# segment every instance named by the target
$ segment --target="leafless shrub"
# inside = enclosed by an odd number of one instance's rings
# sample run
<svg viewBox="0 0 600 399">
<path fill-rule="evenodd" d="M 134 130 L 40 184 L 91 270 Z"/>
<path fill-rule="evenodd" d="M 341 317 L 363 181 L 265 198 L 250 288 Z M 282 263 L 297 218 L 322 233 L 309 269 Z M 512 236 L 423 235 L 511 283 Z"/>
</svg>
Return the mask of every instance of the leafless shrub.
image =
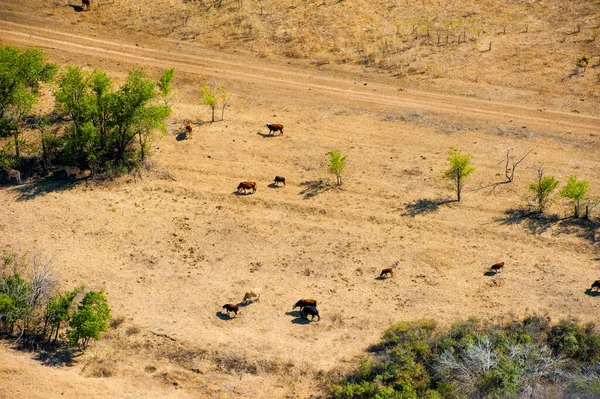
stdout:
<svg viewBox="0 0 600 399">
<path fill-rule="evenodd" d="M 126 334 L 130 336 L 130 335 L 134 335 L 139 333 L 142 330 L 137 326 L 131 326 L 126 329 Z"/>
<path fill-rule="evenodd" d="M 118 328 L 125 320 L 125 317 L 123 316 L 118 316 L 111 320 L 110 325 L 111 328 L 114 329 Z"/>
</svg>

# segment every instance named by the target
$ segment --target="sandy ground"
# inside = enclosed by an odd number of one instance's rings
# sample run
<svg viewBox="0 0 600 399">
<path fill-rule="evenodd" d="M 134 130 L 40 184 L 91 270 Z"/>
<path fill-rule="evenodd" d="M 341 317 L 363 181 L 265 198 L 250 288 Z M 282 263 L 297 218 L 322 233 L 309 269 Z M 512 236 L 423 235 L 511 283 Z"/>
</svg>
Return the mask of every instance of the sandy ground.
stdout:
<svg viewBox="0 0 600 399">
<path fill-rule="evenodd" d="M 433 318 L 444 326 L 471 316 L 488 319 L 538 312 L 556 319 L 573 316 L 585 321 L 596 319 L 598 299 L 585 293 L 593 280 L 600 278 L 597 219 L 582 225 L 567 219 L 552 223 L 533 222 L 510 212 L 522 205 L 539 165 L 563 182 L 572 174 L 590 180 L 591 193 L 600 196 L 600 116 L 597 105 L 587 104 L 588 112 L 572 113 L 572 105 L 533 107 L 513 100 L 521 94 L 501 87 L 492 101 L 408 89 L 377 75 L 356 74 L 351 70 L 320 72 L 279 61 L 250 59 L 244 54 L 219 54 L 195 45 L 107 32 L 94 39 L 65 25 L 44 26 L 41 18 L 4 13 L 0 19 L 0 38 L 4 44 L 41 46 L 53 62 L 105 68 L 118 83 L 132 66 L 141 65 L 154 75 L 167 66 L 176 67 L 174 110 L 167 136 L 153 148 L 154 168 L 135 183 L 129 175 L 111 182 L 66 182 L 7 184 L 0 189 L 0 246 L 53 258 L 54 271 L 62 277 L 65 289 L 84 283 L 91 289 L 105 289 L 114 314 L 126 317 L 126 322 L 71 367 L 46 367 L 29 355 L 0 346 L 0 397 L 308 397 L 322 393 L 317 385 L 325 373 L 347 366 L 380 338 L 382 331 L 394 321 Z M 440 203 L 453 197 L 441 175 L 452 145 L 471 153 L 477 170 L 467 184 L 462 203 Z M 207 81 L 217 81 L 233 95 L 223 121 L 208 124 L 209 110 L 198 105 L 199 88 Z M 341 189 L 328 185 L 335 180 L 326 172 L 327 152 L 336 148 L 350 156 Z M 240 302 L 246 289 L 261 287 L 264 298 L 243 308 L 241 316 L 231 319 L 218 313 L 223 303 Z M 509 148 L 515 156 L 533 151 L 517 169 L 515 182 L 495 188 L 477 189 L 504 180 L 504 158 Z M 302 297 L 317 298 L 322 320 L 305 324 L 291 308 Z M 197 354 L 181 363 L 161 354 L 162 341 Z M 91 378 L 83 365 L 106 362 L 114 373 L 110 378 Z M 256 194 L 235 195 L 236 184 L 247 179 L 259 183 Z M 263 125 L 269 121 L 285 124 L 285 135 L 271 137 Z M 497 276 L 484 276 L 490 264 L 504 260 L 507 269 Z M 186 120 L 198 125 L 191 140 L 179 140 Z M 563 218 L 571 211 L 559 198 L 549 210 Z M 394 267 L 394 278 L 375 279 L 384 267 Z M 287 186 L 273 187 L 274 175 L 286 176 Z M 140 333 L 125 334 L 126 327 L 139 326 Z"/>
</svg>

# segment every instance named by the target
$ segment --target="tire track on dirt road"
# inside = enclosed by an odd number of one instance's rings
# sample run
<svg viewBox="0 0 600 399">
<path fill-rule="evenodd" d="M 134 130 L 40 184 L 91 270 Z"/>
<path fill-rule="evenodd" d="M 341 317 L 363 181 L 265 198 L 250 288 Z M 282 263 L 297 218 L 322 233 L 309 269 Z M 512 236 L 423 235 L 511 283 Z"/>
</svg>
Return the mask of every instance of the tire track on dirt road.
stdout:
<svg viewBox="0 0 600 399">
<path fill-rule="evenodd" d="M 370 83 L 369 88 L 356 85 L 356 80 L 328 76 L 318 71 L 304 72 L 295 71 L 291 68 L 275 68 L 264 65 L 259 60 L 251 59 L 247 63 L 186 53 L 181 48 L 168 51 L 113 42 L 0 20 L 0 36 L 3 42 L 42 47 L 78 54 L 83 54 L 120 61 L 128 61 L 161 68 L 174 67 L 187 73 L 205 75 L 216 74 L 230 80 L 258 83 L 260 88 L 267 86 L 291 90 L 312 90 L 311 96 L 318 95 L 327 95 L 335 99 L 381 106 L 423 110 L 506 123 L 509 119 L 515 126 L 525 124 L 542 128 L 583 133 L 600 133 L 600 117 L 556 111 L 542 111 L 522 106 L 442 94 L 411 90 L 398 91 L 398 87 L 377 83 Z"/>
</svg>

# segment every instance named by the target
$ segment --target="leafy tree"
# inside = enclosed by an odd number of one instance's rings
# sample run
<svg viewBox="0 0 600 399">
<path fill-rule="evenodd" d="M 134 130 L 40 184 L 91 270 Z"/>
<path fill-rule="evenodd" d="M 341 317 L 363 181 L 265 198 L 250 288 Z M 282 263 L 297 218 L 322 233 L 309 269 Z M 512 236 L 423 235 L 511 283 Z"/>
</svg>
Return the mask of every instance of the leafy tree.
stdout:
<svg viewBox="0 0 600 399">
<path fill-rule="evenodd" d="M 328 153 L 330 157 L 328 171 L 336 176 L 336 182 L 337 186 L 342 185 L 342 173 L 345 168 L 348 155 L 344 155 L 338 150 L 333 150 Z"/>
<path fill-rule="evenodd" d="M 4 276 L 0 281 L 0 320 L 2 320 L 4 329 L 7 334 L 12 335 L 15 326 L 20 320 L 22 323 L 21 329 L 25 329 L 25 321 L 31 312 L 33 307 L 30 305 L 31 287 L 16 271 L 13 275 Z"/>
<path fill-rule="evenodd" d="M 77 310 L 73 313 L 69 324 L 72 329 L 68 331 L 67 336 L 72 343 L 78 345 L 80 341 L 83 349 L 87 347 L 90 339 L 99 340 L 101 332 L 108 330 L 108 323 L 111 317 L 110 310 L 105 297 L 103 291 L 90 291 L 85 296 L 79 305 Z"/>
<path fill-rule="evenodd" d="M 208 105 L 211 109 L 212 113 L 212 117 L 211 121 L 214 122 L 215 120 L 215 109 L 218 104 L 224 104 L 228 101 L 227 97 L 227 93 L 225 89 L 221 87 L 211 87 L 210 85 L 206 85 L 202 87 L 200 92 L 201 98 L 200 105 Z"/>
<path fill-rule="evenodd" d="M 15 154 L 18 159 L 20 155 L 20 145 L 22 141 L 19 137 L 24 118 L 31 110 L 39 93 L 40 82 L 49 82 L 58 68 L 54 64 L 46 63 L 45 57 L 40 50 L 34 48 L 23 51 L 11 46 L 0 46 L 0 136 L 6 137 L 11 135 L 14 139 Z"/>
<path fill-rule="evenodd" d="M 73 124 L 65 139 L 68 159 L 72 162 L 89 164 L 93 174 L 100 167 L 130 167 L 136 164 L 134 140 L 138 137 L 140 158 L 143 162 L 155 130 L 166 132 L 165 119 L 171 114 L 171 107 L 167 104 L 173 70 L 166 70 L 158 84 L 160 90 L 156 90 L 157 84 L 146 77 L 143 69 L 135 69 L 130 72 L 124 85 L 114 92 L 111 80 L 104 71 L 96 70 L 91 73 L 87 73 L 76 67 L 68 67 L 62 75 L 59 84 L 59 89 L 55 94 L 58 111 L 64 112 L 71 116 Z M 166 104 L 154 105 L 153 101 L 161 95 Z"/>
<path fill-rule="evenodd" d="M 583 204 L 581 203 L 586 200 L 587 193 L 588 191 L 589 181 L 585 180 L 577 180 L 576 176 L 569 176 L 569 180 L 560 192 L 561 196 L 569 199 L 574 207 L 574 215 L 577 219 L 580 215 L 580 211 Z"/>
<path fill-rule="evenodd" d="M 456 148 L 452 148 L 449 152 L 448 161 L 451 167 L 443 172 L 443 177 L 451 181 L 455 188 L 457 195 L 457 201 L 461 202 L 461 195 L 465 181 L 472 173 L 476 169 L 470 165 L 471 155 L 469 154 L 462 155 L 460 150 Z"/>
<path fill-rule="evenodd" d="M 538 177 L 535 183 L 530 184 L 529 189 L 533 193 L 536 204 L 536 209 L 538 213 L 543 213 L 550 201 L 550 197 L 553 191 L 558 187 L 559 181 L 552 176 L 544 176 L 543 168 L 539 167 L 538 170 Z"/>
<path fill-rule="evenodd" d="M 49 342 L 54 333 L 54 338 L 53 343 L 57 341 L 59 331 L 61 327 L 61 323 L 69 321 L 70 313 L 75 297 L 84 289 L 84 285 L 76 288 L 71 291 L 59 295 L 50 299 L 45 310 L 45 317 L 44 336 L 48 325 L 51 327 L 48 336 L 48 340 Z"/>
<path fill-rule="evenodd" d="M 173 91 L 171 85 L 172 80 L 174 76 L 174 68 L 171 68 L 164 71 L 161 77 L 158 82 L 158 86 L 160 95 L 164 102 L 165 106 L 169 105 L 169 103 L 173 95 Z"/>
</svg>

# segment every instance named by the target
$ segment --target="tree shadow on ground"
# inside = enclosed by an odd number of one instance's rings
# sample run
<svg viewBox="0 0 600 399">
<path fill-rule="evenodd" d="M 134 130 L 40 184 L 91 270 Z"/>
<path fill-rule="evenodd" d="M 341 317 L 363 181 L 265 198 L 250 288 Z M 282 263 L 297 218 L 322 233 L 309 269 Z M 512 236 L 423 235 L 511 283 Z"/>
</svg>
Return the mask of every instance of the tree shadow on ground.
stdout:
<svg viewBox="0 0 600 399">
<path fill-rule="evenodd" d="M 556 215 L 547 215 L 536 212 L 532 212 L 522 209 L 509 209 L 505 211 L 503 216 L 495 219 L 494 221 L 504 225 L 513 225 L 522 224 L 533 234 L 541 234 L 548 230 L 552 225 L 557 223 L 561 219 Z"/>
<path fill-rule="evenodd" d="M 436 212 L 438 210 L 439 206 L 450 203 L 457 202 L 456 200 L 444 199 L 421 199 L 408 204 L 407 204 L 405 208 L 406 212 L 401 215 L 414 217 L 420 215 Z"/>
<path fill-rule="evenodd" d="M 73 351 L 69 348 L 62 346 L 58 346 L 60 347 L 51 348 L 38 352 L 34 358 L 36 360 L 46 366 L 54 367 L 73 366 L 73 362 L 74 358 Z"/>
<path fill-rule="evenodd" d="M 600 291 L 592 291 L 589 287 L 584 293 L 589 296 L 593 297 L 597 297 L 600 296 Z"/>
<path fill-rule="evenodd" d="M 321 180 L 319 181 L 305 181 L 299 184 L 303 189 L 299 193 L 299 195 L 303 195 L 303 199 L 308 199 L 335 188 L 335 186 L 327 184 Z"/>
<path fill-rule="evenodd" d="M 54 178 L 48 178 L 36 180 L 31 182 L 12 187 L 11 190 L 17 194 L 16 201 L 25 201 L 32 200 L 38 197 L 46 195 L 50 193 L 70 190 L 83 180 L 87 180 L 88 176 L 83 178 L 70 180 L 62 180 Z"/>
<path fill-rule="evenodd" d="M 589 219 L 569 217 L 565 218 L 561 218 L 556 215 L 547 215 L 520 209 L 509 209 L 504 212 L 504 216 L 495 219 L 494 221 L 505 225 L 512 225 L 523 224 L 533 235 L 542 234 L 554 226 L 554 233 L 575 235 L 594 243 L 598 243 L 598 231 L 600 227 L 600 222 L 596 219 Z"/>
</svg>

